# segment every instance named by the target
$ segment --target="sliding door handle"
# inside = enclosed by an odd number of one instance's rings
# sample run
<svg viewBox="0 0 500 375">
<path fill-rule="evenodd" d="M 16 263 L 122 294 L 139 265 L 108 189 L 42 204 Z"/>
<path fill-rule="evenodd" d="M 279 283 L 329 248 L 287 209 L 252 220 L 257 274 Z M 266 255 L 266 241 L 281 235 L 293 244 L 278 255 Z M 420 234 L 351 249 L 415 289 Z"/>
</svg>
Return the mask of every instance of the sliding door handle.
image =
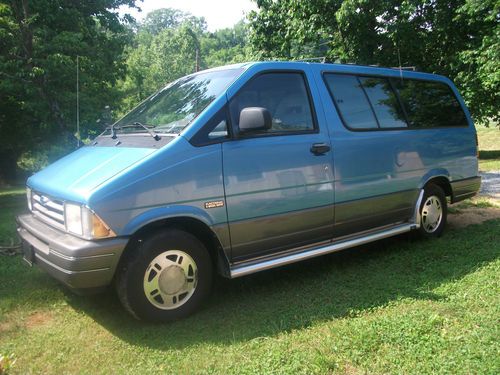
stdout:
<svg viewBox="0 0 500 375">
<path fill-rule="evenodd" d="M 310 151 L 315 155 L 322 155 L 330 151 L 330 149 L 331 149 L 329 145 L 325 143 L 316 143 L 312 145 Z"/>
</svg>

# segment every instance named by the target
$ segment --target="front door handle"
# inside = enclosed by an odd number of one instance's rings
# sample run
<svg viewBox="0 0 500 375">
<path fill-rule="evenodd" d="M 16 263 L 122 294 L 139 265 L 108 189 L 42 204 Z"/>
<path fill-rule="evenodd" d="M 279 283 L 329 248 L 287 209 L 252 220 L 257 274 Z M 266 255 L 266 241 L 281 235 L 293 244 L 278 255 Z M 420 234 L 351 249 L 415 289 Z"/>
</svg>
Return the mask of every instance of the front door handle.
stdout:
<svg viewBox="0 0 500 375">
<path fill-rule="evenodd" d="M 330 151 L 330 147 L 328 144 L 324 143 L 316 143 L 312 145 L 310 151 L 315 155 L 322 155 Z"/>
</svg>

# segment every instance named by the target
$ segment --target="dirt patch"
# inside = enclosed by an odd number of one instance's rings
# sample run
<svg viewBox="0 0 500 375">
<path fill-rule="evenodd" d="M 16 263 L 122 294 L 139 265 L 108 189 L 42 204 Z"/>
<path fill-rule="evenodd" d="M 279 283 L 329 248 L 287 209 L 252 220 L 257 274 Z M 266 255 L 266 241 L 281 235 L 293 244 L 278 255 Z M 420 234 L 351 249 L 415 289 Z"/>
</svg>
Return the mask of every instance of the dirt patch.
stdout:
<svg viewBox="0 0 500 375">
<path fill-rule="evenodd" d="M 25 322 L 26 328 L 31 329 L 42 326 L 47 325 L 53 319 L 51 313 L 47 312 L 35 312 L 28 317 Z"/>
<path fill-rule="evenodd" d="M 346 364 L 344 367 L 344 372 L 342 372 L 346 375 L 353 375 L 364 374 L 367 372 L 364 372 L 357 368 L 349 364 Z"/>
<path fill-rule="evenodd" d="M 0 336 L 10 331 L 12 331 L 18 327 L 13 323 L 11 322 L 1 322 L 0 325 Z"/>
<path fill-rule="evenodd" d="M 24 328 L 28 329 L 32 329 L 44 326 L 49 324 L 53 319 L 52 313 L 45 311 L 31 313 L 28 317 L 24 318 L 19 314 L 14 313 L 16 312 L 11 313 L 4 317 L 3 321 L 0 322 L 0 335 L 15 331 Z"/>
<path fill-rule="evenodd" d="M 491 208 L 476 208 L 473 207 L 469 208 L 461 208 L 459 212 L 455 213 L 449 213 L 448 218 L 448 223 L 451 228 L 462 228 L 474 224 L 479 224 L 483 222 L 488 220 L 500 218 L 500 208 L 493 207 Z"/>
</svg>

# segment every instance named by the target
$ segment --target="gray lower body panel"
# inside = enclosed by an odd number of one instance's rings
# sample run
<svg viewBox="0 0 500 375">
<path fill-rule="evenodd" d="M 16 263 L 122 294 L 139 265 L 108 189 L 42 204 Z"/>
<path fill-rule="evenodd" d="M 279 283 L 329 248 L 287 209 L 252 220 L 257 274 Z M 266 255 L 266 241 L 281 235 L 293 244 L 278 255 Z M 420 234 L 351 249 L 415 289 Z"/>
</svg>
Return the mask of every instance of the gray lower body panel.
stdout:
<svg viewBox="0 0 500 375">
<path fill-rule="evenodd" d="M 298 211 L 294 211 L 281 214 L 250 219 L 234 222 L 230 224 L 230 230 L 232 241 L 232 255 L 233 261 L 235 261 L 276 252 L 294 247 L 303 245 L 321 240 L 330 238 L 333 231 L 333 220 L 334 210 L 333 205 L 330 205 Z"/>
<path fill-rule="evenodd" d="M 397 192 L 349 201 L 326 206 L 245 220 L 231 223 L 230 227 L 232 242 L 232 262 L 237 262 L 279 252 L 293 248 L 307 245 L 324 240 L 339 238 L 397 222 L 407 222 L 414 213 L 414 202 L 418 199 L 419 189 Z"/>
<path fill-rule="evenodd" d="M 408 218 L 407 222 L 398 222 L 376 227 L 366 231 L 360 232 L 341 238 L 337 238 L 324 241 L 299 248 L 292 249 L 281 253 L 256 258 L 232 264 L 230 271 L 230 277 L 234 278 L 269 269 L 315 257 L 338 251 L 411 231 L 420 227 L 420 216 L 419 209 L 424 195 L 424 191 L 422 188 L 417 194 L 417 198 L 413 205 L 412 213 Z"/>
<path fill-rule="evenodd" d="M 332 237 L 337 238 L 397 222 L 405 222 L 414 214 L 414 203 L 417 199 L 420 191 L 416 189 L 397 192 L 344 202 L 337 203 L 335 206 L 335 223 L 333 235 Z"/>
<path fill-rule="evenodd" d="M 120 257 L 128 241 L 128 238 L 116 238 L 93 241 L 84 240 L 60 231 L 40 221 L 31 214 L 17 216 L 18 233 L 22 240 L 25 251 L 25 258 L 30 254 L 28 261 L 34 263 L 58 280 L 73 289 L 92 289 L 104 287 L 111 283 Z"/>
<path fill-rule="evenodd" d="M 458 202 L 476 195 L 480 188 L 481 184 L 481 176 L 475 176 L 475 177 L 459 180 L 451 182 L 452 192 L 452 203 Z"/>
</svg>

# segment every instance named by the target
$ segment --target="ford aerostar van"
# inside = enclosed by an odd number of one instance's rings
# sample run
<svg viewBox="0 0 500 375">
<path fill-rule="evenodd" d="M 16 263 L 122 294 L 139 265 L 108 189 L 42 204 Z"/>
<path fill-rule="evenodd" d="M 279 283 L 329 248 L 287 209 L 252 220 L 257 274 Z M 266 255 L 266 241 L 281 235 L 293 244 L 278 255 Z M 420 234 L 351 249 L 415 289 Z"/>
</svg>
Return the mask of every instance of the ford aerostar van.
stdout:
<svg viewBox="0 0 500 375">
<path fill-rule="evenodd" d="M 427 237 L 439 236 L 445 228 L 448 202 L 453 203 L 475 195 L 479 188 L 476 132 L 467 109 L 454 84 L 445 77 L 409 71 L 349 65 L 290 62 L 257 62 L 221 67 L 186 76 L 165 86 L 88 144 L 27 179 L 28 214 L 17 217 L 26 260 L 42 268 L 69 287 L 80 292 L 96 291 L 113 284 L 125 308 L 137 318 L 160 322 L 182 317 L 196 310 L 209 294 L 215 273 L 234 278 L 411 231 Z"/>
</svg>

